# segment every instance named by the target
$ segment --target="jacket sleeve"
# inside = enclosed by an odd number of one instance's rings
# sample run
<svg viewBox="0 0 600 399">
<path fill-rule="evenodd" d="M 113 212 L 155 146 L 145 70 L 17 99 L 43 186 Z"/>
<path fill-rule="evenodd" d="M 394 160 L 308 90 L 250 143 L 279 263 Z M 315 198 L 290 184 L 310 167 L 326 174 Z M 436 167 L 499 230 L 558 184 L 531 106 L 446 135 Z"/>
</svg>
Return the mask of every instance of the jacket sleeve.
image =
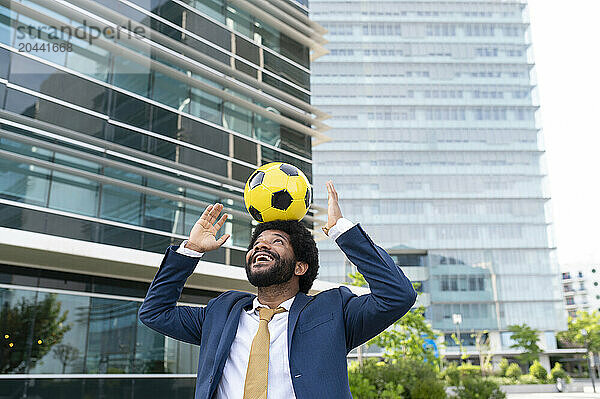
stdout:
<svg viewBox="0 0 600 399">
<path fill-rule="evenodd" d="M 200 258 L 194 258 L 183 255 L 176 252 L 176 247 L 172 246 L 167 249 L 161 265 L 152 282 L 138 313 L 141 322 L 156 331 L 173 338 L 193 344 L 199 345 L 201 340 L 202 328 L 205 316 L 205 307 L 181 306 L 176 305 L 180 296 L 186 280 L 193 272 Z"/>
<path fill-rule="evenodd" d="M 359 224 L 341 235 L 336 241 L 349 260 L 355 265 L 368 283 L 371 293 L 359 296 L 355 295 L 346 287 L 340 287 L 344 309 L 346 336 L 346 346 L 348 351 L 374 337 L 407 313 L 415 302 L 417 295 L 411 283 L 392 259 L 383 249 L 374 244 Z"/>
</svg>

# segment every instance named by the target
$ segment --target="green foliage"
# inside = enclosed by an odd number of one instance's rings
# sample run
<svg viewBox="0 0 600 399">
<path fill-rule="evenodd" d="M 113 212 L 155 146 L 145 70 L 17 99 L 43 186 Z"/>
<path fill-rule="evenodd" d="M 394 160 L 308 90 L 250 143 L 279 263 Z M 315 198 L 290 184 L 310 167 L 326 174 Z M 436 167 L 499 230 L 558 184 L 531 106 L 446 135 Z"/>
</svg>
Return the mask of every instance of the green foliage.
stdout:
<svg viewBox="0 0 600 399">
<path fill-rule="evenodd" d="M 377 399 L 377 392 L 375 386 L 366 378 L 359 372 L 355 372 L 349 371 L 349 383 L 350 389 L 352 393 L 353 398 L 358 399 Z"/>
<path fill-rule="evenodd" d="M 535 360 L 529 370 L 529 374 L 535 378 L 542 383 L 545 383 L 547 379 L 548 374 L 547 371 L 541 364 L 538 360 Z"/>
<path fill-rule="evenodd" d="M 521 325 L 512 325 L 508 326 L 508 330 L 512 332 L 511 337 L 516 343 L 510 346 L 515 349 L 522 349 L 523 353 L 518 356 L 521 361 L 526 365 L 528 365 L 535 360 L 537 360 L 541 351 L 540 347 L 538 345 L 539 337 L 538 335 L 539 331 L 530 327 L 525 323 Z"/>
<path fill-rule="evenodd" d="M 500 389 L 499 385 L 494 381 L 488 378 L 483 378 L 479 375 L 474 377 L 468 377 L 462 380 L 460 386 L 458 386 L 456 391 L 458 399 L 503 399 L 507 397 Z"/>
<path fill-rule="evenodd" d="M 594 352 L 600 352 L 600 313 L 597 311 L 590 313 L 583 311 L 578 311 L 575 319 L 569 317 L 568 322 L 568 330 L 559 333 L 558 338 L 565 341 L 580 345 L 582 347 L 589 347 L 589 351 Z M 582 334 L 582 330 L 586 331 L 587 335 Z"/>
<path fill-rule="evenodd" d="M 452 363 L 442 372 L 442 376 L 450 386 L 456 386 L 460 385 L 460 381 L 466 378 L 477 377 L 481 375 L 481 370 L 480 366 L 473 365 L 470 363 L 464 363 L 458 366 L 456 363 Z"/>
<path fill-rule="evenodd" d="M 521 375 L 518 379 L 518 383 L 521 384 L 540 384 L 540 380 L 529 374 L 523 374 L 525 375 Z"/>
<path fill-rule="evenodd" d="M 11 307 L 6 301 L 0 312 L 0 325 L 4 334 L 8 335 L 0 349 L 0 373 L 25 373 L 50 351 L 53 346 L 61 341 L 64 335 L 71 327 L 63 324 L 67 317 L 67 311 L 61 312 L 61 303 L 57 301 L 55 294 L 48 294 L 41 300 L 22 298 L 20 302 Z"/>
<path fill-rule="evenodd" d="M 566 383 L 570 383 L 571 379 L 567 372 L 563 369 L 561 364 L 557 362 L 553 368 L 551 370 L 551 382 L 556 383 L 558 378 L 560 378 Z"/>
<path fill-rule="evenodd" d="M 371 398 L 373 393 L 369 386 L 375 387 L 375 398 L 402 399 L 445 399 L 446 397 L 443 381 L 438 378 L 435 368 L 426 362 L 409 359 L 402 359 L 379 362 L 374 359 L 366 359 L 361 366 L 354 362 L 349 369 L 349 375 L 351 382 L 351 391 L 355 399 Z M 360 379 L 363 378 L 366 382 Z"/>
<path fill-rule="evenodd" d="M 485 377 L 499 385 L 513 385 L 518 383 L 518 380 L 505 377 L 493 376 Z"/>
<path fill-rule="evenodd" d="M 506 371 L 505 376 L 512 379 L 517 379 L 521 376 L 522 372 L 522 371 L 519 365 L 515 363 L 511 363 L 513 364 L 510 364 Z"/>
<path fill-rule="evenodd" d="M 503 357 L 499 364 L 500 374 L 500 376 L 506 376 L 506 373 L 509 366 L 509 363 L 507 359 Z"/>
<path fill-rule="evenodd" d="M 425 339 L 431 339 L 437 341 L 439 334 L 433 330 L 431 326 L 425 319 L 424 315 L 425 311 L 425 307 L 421 306 L 411 310 L 389 328 L 371 340 L 369 344 L 376 345 L 384 349 L 385 353 L 384 357 L 388 360 L 395 360 L 407 358 L 421 361 L 425 361 L 435 366 L 439 369 L 440 363 L 440 359 L 435 357 L 433 348 L 425 344 Z M 363 276 L 359 272 L 348 275 L 353 280 L 352 284 L 359 286 L 366 286 L 367 284 Z M 412 285 L 416 288 L 420 284 L 416 283 Z"/>
</svg>

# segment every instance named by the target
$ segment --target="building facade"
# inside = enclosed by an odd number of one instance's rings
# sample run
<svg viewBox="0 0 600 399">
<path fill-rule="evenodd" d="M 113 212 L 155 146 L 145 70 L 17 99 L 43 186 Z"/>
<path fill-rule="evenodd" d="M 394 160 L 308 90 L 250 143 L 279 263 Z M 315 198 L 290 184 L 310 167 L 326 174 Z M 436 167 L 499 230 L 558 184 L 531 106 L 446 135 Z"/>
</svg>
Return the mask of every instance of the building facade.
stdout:
<svg viewBox="0 0 600 399">
<path fill-rule="evenodd" d="M 569 317 L 576 318 L 578 311 L 584 311 L 589 313 L 600 312 L 600 266 L 592 263 L 568 263 L 561 266 L 562 285 L 563 289 L 565 308 Z"/>
<path fill-rule="evenodd" d="M 312 71 L 313 104 L 331 115 L 329 135 L 334 140 L 314 149 L 315 203 L 324 204 L 326 192 L 317 190 L 328 178 L 335 180 L 345 214 L 362 223 L 375 240 L 397 257 L 410 278 L 421 283 L 421 303 L 428 307 L 426 315 L 434 327 L 444 333 L 452 355 L 451 333 L 461 331 L 464 345 L 474 352 L 473 332 L 487 330 L 494 353 L 511 353 L 508 325 L 525 323 L 541 331 L 541 344 L 549 353 L 556 348 L 555 332 L 566 328 L 558 267 L 555 256 L 542 135 L 537 118 L 536 86 L 526 1 L 316 1 L 311 1 L 311 17 L 327 29 L 330 54 L 315 61 Z M 321 242 L 322 278 L 344 282 L 352 268 L 329 242 Z"/>
<path fill-rule="evenodd" d="M 1 1 L 0 6 L 0 327 L 0 396 L 17 397 L 82 397 L 97 398 L 193 397 L 198 348 L 155 333 L 138 322 L 136 313 L 167 246 L 181 242 L 208 203 L 221 202 L 231 216 L 223 229 L 233 236 L 222 249 L 205 254 L 179 299 L 184 303 L 202 305 L 226 289 L 251 290 L 243 266 L 252 225 L 243 203 L 243 186 L 254 168 L 270 161 L 287 161 L 297 166 L 312 180 L 312 144 L 326 140 L 322 120 L 325 115 L 310 104 L 310 60 L 324 53 L 323 29 L 308 19 L 306 3 L 283 0 L 256 1 L 250 0 L 65 0 Z M 331 285 L 317 282 L 315 289 Z"/>
</svg>

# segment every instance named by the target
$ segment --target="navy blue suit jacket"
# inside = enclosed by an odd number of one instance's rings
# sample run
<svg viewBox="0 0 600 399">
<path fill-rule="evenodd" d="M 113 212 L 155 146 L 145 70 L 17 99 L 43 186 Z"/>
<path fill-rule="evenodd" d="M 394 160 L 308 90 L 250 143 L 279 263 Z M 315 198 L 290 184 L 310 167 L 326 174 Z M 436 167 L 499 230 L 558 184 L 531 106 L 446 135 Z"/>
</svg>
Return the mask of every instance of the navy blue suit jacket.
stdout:
<svg viewBox="0 0 600 399">
<path fill-rule="evenodd" d="M 288 348 L 291 377 L 297 399 L 325 399 L 351 398 L 348 381 L 346 356 L 350 350 L 371 339 L 409 311 L 416 299 L 416 294 L 410 282 L 386 252 L 374 244 L 361 227 L 357 225 L 341 235 L 336 241 L 348 258 L 364 276 L 372 293 L 358 296 L 345 287 L 328 290 L 312 296 L 299 292 L 293 302 L 288 318 Z M 174 247 L 170 247 L 151 285 L 139 312 L 140 319 L 144 324 L 157 331 L 173 338 L 200 346 L 200 351 L 195 399 L 210 399 L 216 390 L 237 329 L 241 312 L 246 306 L 250 306 L 256 295 L 234 291 L 228 291 L 209 301 L 206 307 L 175 306 L 186 280 L 196 267 L 198 259 L 178 254 Z"/>
</svg>

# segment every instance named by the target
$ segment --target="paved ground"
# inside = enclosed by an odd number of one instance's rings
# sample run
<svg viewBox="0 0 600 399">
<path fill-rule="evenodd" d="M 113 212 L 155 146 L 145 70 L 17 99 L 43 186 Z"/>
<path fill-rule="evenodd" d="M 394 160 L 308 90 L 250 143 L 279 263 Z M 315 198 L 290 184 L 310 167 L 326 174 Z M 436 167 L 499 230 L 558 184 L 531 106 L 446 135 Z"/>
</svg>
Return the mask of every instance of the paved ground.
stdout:
<svg viewBox="0 0 600 399">
<path fill-rule="evenodd" d="M 600 393 L 543 393 L 531 393 L 527 394 L 507 394 L 507 399 L 600 399 Z"/>
</svg>

